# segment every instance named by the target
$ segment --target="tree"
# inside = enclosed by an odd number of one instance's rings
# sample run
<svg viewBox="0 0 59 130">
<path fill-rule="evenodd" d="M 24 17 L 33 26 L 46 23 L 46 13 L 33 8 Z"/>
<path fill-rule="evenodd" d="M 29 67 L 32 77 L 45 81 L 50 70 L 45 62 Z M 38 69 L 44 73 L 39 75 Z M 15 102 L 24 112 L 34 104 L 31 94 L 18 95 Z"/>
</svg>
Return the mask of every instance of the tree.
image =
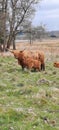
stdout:
<svg viewBox="0 0 59 130">
<path fill-rule="evenodd" d="M 40 39 L 40 40 L 45 37 L 46 31 L 45 25 L 42 25 L 35 27 L 30 24 L 31 25 L 27 26 L 26 27 L 27 31 L 26 29 L 27 33 L 26 31 L 27 39 L 31 40 L 30 41 L 30 45 L 34 40 L 39 39 Z"/>
<path fill-rule="evenodd" d="M 36 5 L 39 1 L 40 3 L 40 0 L 5 0 L 5 4 L 7 4 L 7 13 L 6 17 L 7 15 L 6 20 L 6 26 L 7 24 L 6 28 L 7 26 L 6 30 L 8 30 L 8 37 L 7 44 L 6 48 L 9 48 L 12 43 L 13 45 L 13 49 L 16 49 L 15 44 L 15 38 L 18 32 L 21 32 L 19 31 L 24 30 L 24 25 L 27 21 L 30 22 L 31 22 L 32 19 L 35 11 L 35 3 Z"/>
<path fill-rule="evenodd" d="M 7 0 L 0 0 L 0 45 L 3 51 L 5 49 L 6 37 L 6 22 L 7 8 Z M 2 43 L 3 47 L 1 45 Z"/>
<path fill-rule="evenodd" d="M 41 41 L 42 37 L 43 39 L 46 31 L 45 25 L 39 25 L 41 26 L 38 26 L 34 29 L 35 31 L 36 29 L 35 34 L 36 39 L 40 39 Z"/>
</svg>

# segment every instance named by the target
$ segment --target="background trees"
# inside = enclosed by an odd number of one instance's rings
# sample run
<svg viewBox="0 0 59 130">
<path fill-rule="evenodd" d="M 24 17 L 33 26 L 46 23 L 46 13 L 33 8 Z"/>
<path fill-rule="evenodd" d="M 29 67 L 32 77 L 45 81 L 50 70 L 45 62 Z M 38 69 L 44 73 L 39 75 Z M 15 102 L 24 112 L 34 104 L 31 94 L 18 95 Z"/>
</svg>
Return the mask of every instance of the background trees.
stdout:
<svg viewBox="0 0 59 130">
<path fill-rule="evenodd" d="M 4 50 L 6 41 L 6 22 L 7 18 L 6 20 L 7 12 L 7 0 L 0 0 L 0 49 L 3 50 Z"/>
<path fill-rule="evenodd" d="M 26 24 L 27 28 L 30 24 L 31 26 L 31 21 L 32 21 L 35 11 L 35 5 L 39 3 L 41 1 L 39 0 L 0 0 L 0 13 L 1 17 L 0 24 L 0 31 L 3 36 L 1 36 L 1 38 L 3 37 L 3 50 L 5 50 L 5 48 L 9 48 L 11 44 L 13 45 L 13 49 L 16 49 L 15 42 L 15 38 L 18 32 L 22 31 L 20 30 L 24 31 L 25 27 Z M 8 34 L 8 38 L 7 35 L 7 33 Z M 7 40 L 6 39 L 7 36 Z"/>
</svg>

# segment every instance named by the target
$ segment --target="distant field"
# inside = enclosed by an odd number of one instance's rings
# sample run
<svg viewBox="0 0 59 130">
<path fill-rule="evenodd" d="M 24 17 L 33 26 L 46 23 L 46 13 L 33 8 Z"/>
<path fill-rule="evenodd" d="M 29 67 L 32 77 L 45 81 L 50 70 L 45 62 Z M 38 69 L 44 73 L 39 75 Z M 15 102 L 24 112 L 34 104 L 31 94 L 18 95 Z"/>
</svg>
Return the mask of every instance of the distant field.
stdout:
<svg viewBox="0 0 59 130">
<path fill-rule="evenodd" d="M 38 40 L 33 41 L 31 45 L 30 46 L 30 41 L 24 40 L 26 41 L 22 40 L 21 40 L 17 42 L 16 43 L 16 49 L 21 50 L 26 49 L 27 50 L 31 50 L 35 52 L 35 50 L 40 50 L 44 51 L 45 55 L 45 59 L 48 60 L 52 59 L 53 63 L 56 59 L 56 61 L 59 60 L 59 39 L 52 38 L 54 39 L 44 39 L 40 41 Z M 3 55 L 10 55 L 14 56 L 12 54 L 8 52 L 9 53 L 3 53 Z M 12 45 L 11 48 L 12 50 Z M 1 56 L 1 52 L 0 54 Z"/>
<path fill-rule="evenodd" d="M 27 49 L 31 49 L 34 51 L 37 49 L 44 50 L 45 54 L 45 58 L 46 70 L 43 72 L 36 72 L 22 71 L 21 67 L 18 64 L 16 59 L 8 52 L 0 55 L 0 130 L 59 130 L 59 69 L 53 67 L 53 61 L 58 60 L 59 62 L 59 40 L 55 41 L 57 40 L 51 41 L 53 40 L 47 40 L 40 42 L 36 41 L 30 46 L 27 42 L 21 43 L 17 43 L 17 49 L 21 49 L 25 47 Z M 54 47 L 51 47 L 52 46 Z"/>
<path fill-rule="evenodd" d="M 15 48 L 19 49 L 23 49 L 26 48 L 28 50 L 33 50 L 31 51 L 39 50 L 43 50 L 45 53 L 46 59 L 50 59 L 52 56 L 54 61 L 55 59 L 58 60 L 59 54 L 59 39 L 57 39 L 53 38 L 55 39 L 50 39 L 39 41 L 37 40 L 33 41 L 33 42 L 30 46 L 29 41 L 19 41 L 21 42 L 17 43 L 17 47 Z"/>
</svg>

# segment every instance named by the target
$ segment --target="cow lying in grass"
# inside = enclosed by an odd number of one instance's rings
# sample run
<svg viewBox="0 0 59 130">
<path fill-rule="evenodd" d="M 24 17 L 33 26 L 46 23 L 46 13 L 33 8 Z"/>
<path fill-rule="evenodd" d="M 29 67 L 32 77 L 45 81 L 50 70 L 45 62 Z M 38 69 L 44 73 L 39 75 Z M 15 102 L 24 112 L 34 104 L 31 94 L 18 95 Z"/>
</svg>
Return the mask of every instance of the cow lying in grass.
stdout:
<svg viewBox="0 0 59 130">
<path fill-rule="evenodd" d="M 53 66 L 54 64 L 54 68 L 55 67 L 59 68 L 59 62 L 54 62 Z"/>
<path fill-rule="evenodd" d="M 28 64 L 27 68 L 29 68 L 29 66 L 34 66 L 35 63 L 36 67 L 32 67 L 32 68 L 35 68 L 38 69 L 38 70 L 41 69 L 41 70 L 45 70 L 45 63 L 44 63 L 44 53 L 40 51 L 38 52 L 33 53 L 33 52 L 27 51 L 26 50 L 20 51 L 19 50 L 10 50 L 10 52 L 12 52 L 14 55 L 15 58 L 18 59 L 18 64 L 22 66 L 22 69 L 26 68 L 25 66 L 25 64 Z M 39 68 L 37 68 L 38 65 L 39 64 Z M 29 63 L 32 62 L 32 64 Z M 21 65 L 22 64 L 22 65 Z M 37 64 L 37 65 L 36 64 Z M 41 67 L 40 67 L 41 66 Z M 30 67 L 31 68 L 31 67 Z"/>
</svg>

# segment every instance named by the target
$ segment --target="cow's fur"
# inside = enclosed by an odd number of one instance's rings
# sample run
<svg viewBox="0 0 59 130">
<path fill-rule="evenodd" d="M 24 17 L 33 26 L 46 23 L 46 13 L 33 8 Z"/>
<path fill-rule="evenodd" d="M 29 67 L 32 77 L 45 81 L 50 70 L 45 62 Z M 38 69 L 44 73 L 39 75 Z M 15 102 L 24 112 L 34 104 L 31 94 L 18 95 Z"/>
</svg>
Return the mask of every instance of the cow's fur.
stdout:
<svg viewBox="0 0 59 130">
<path fill-rule="evenodd" d="M 54 62 L 53 66 L 54 64 L 54 68 L 55 67 L 59 68 L 59 62 Z"/>
<path fill-rule="evenodd" d="M 44 62 L 45 59 L 44 52 L 40 51 L 36 51 L 33 53 L 32 51 L 31 53 L 34 59 L 36 59 L 40 61 L 41 61 L 41 70 L 45 70 L 45 60 Z"/>
<path fill-rule="evenodd" d="M 30 59 L 32 59 L 32 62 L 35 61 L 33 62 L 37 61 L 38 63 L 38 60 L 40 64 L 41 62 L 41 70 L 45 70 L 44 56 L 44 53 L 41 51 L 32 52 L 30 51 L 25 50 L 23 51 L 15 50 L 10 51 L 13 53 L 15 58 L 18 59 L 18 64 L 20 64 L 20 59 L 21 57 L 23 61 L 24 59 L 28 61 L 28 62 L 30 65 L 29 60 Z M 24 64 L 23 66 L 22 64 L 22 68 L 25 68 Z M 40 65 L 39 64 L 39 66 L 40 66 Z"/>
<path fill-rule="evenodd" d="M 40 71 L 41 69 L 41 62 L 37 60 L 30 57 L 26 57 L 20 56 L 19 59 L 20 64 L 22 67 L 22 69 L 26 68 L 30 70 L 32 69 Z"/>
</svg>

